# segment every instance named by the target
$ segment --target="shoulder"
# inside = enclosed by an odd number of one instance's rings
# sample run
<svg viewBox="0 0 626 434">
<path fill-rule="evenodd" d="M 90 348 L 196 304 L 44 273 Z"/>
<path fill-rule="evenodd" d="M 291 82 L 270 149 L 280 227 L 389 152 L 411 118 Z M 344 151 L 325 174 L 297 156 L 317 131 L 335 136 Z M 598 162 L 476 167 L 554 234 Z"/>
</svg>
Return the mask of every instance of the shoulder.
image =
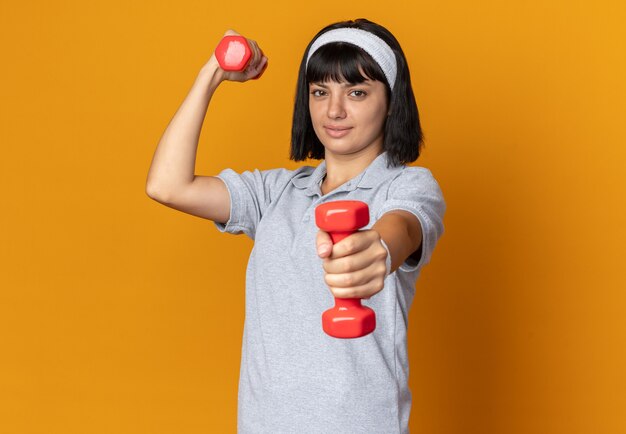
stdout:
<svg viewBox="0 0 626 434">
<path fill-rule="evenodd" d="M 314 171 L 315 171 L 316 167 L 310 166 L 302 166 L 298 168 L 289 172 L 291 172 L 290 174 L 292 178 L 303 178 L 311 176 Z"/>
<path fill-rule="evenodd" d="M 298 180 L 306 181 L 316 168 L 309 166 L 303 166 L 295 169 L 280 168 L 265 170 L 261 170 L 260 173 L 266 184 L 271 184 L 277 186 L 285 186 L 291 182 L 297 183 Z"/>
<path fill-rule="evenodd" d="M 218 175 L 222 176 L 224 174 L 232 176 L 240 176 L 266 185 L 271 184 L 273 185 L 285 183 L 294 178 L 310 175 L 310 173 L 315 169 L 309 166 L 304 166 L 293 170 L 285 168 L 277 168 L 265 169 L 255 168 L 238 172 L 230 168 L 225 169 Z"/>
<path fill-rule="evenodd" d="M 395 175 L 390 184 L 390 190 L 397 189 L 415 189 L 428 191 L 431 190 L 441 193 L 441 187 L 430 169 L 420 166 L 405 166 Z"/>
<path fill-rule="evenodd" d="M 315 170 L 315 167 L 307 166 L 302 166 L 295 169 L 279 168 L 260 170 L 260 172 L 266 176 L 270 176 L 279 179 L 291 179 L 291 178 L 309 175 Z"/>
<path fill-rule="evenodd" d="M 288 192 L 292 191 L 290 188 L 292 185 L 300 189 L 305 188 L 310 184 L 310 177 L 316 168 L 309 166 L 302 166 L 295 169 L 282 168 L 264 169 L 255 169 L 251 171 L 246 171 L 243 176 L 249 178 L 251 183 L 257 191 L 264 191 L 267 197 L 272 200 Z"/>
</svg>

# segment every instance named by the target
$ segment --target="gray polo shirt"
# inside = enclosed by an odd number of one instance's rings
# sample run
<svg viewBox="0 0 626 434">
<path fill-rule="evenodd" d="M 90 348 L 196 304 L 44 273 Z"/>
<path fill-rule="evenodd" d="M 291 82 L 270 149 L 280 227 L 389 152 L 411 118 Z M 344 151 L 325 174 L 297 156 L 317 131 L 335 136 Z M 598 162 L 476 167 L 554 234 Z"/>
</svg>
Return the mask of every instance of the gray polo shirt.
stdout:
<svg viewBox="0 0 626 434">
<path fill-rule="evenodd" d="M 254 241 L 246 271 L 245 316 L 238 393 L 238 434 L 326 433 L 373 433 L 378 434 L 407 433 L 412 397 L 408 386 L 407 319 L 420 270 L 430 259 L 435 246 L 443 232 L 443 218 L 446 206 L 438 184 L 429 169 L 413 166 L 387 167 L 387 153 L 383 152 L 361 173 L 326 195 L 321 194 L 320 186 L 326 171 L 325 160 L 316 167 L 304 166 L 294 170 L 280 169 L 244 171 L 240 175 L 231 169 L 225 169 L 217 175 L 227 186 L 231 200 L 230 219 L 225 225 L 213 221 L 219 231 L 234 234 L 244 233 Z M 410 258 L 397 270 L 386 278 L 383 290 L 361 303 L 376 311 L 376 330 L 363 338 L 341 339 L 328 336 L 322 329 L 321 314 L 334 305 L 334 298 L 324 280 L 323 260 L 316 253 L 315 209 L 318 204 L 336 200 L 361 200 L 369 205 L 370 223 L 360 230 L 370 229 L 383 214 L 391 210 L 405 210 L 415 215 L 421 223 L 423 235 L 421 259 L 417 263 Z"/>
</svg>

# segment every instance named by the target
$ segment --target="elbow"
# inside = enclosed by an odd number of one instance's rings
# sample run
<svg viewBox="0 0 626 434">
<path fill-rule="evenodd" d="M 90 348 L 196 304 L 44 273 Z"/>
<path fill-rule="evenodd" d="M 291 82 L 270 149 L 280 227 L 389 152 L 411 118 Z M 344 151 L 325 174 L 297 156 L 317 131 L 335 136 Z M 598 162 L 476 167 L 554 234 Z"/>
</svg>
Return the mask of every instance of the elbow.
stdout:
<svg viewBox="0 0 626 434">
<path fill-rule="evenodd" d="M 156 201 L 161 202 L 163 201 L 163 195 L 158 189 L 155 185 L 148 182 L 145 189 L 147 196 Z"/>
</svg>

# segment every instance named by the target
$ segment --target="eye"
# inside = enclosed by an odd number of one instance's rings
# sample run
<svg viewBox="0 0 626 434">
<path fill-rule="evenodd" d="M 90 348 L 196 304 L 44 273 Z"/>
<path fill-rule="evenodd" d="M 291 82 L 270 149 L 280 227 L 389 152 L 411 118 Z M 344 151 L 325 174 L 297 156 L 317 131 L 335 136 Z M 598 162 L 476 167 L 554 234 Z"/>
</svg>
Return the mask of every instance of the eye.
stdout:
<svg viewBox="0 0 626 434">
<path fill-rule="evenodd" d="M 354 90 L 353 93 L 359 93 L 359 95 L 355 95 L 355 96 L 360 97 L 362 97 L 366 95 L 366 92 L 365 92 L 361 90 Z"/>
<path fill-rule="evenodd" d="M 316 92 L 323 92 L 325 91 L 318 89 L 316 89 L 312 91 L 311 94 L 315 96 L 319 96 L 321 95 L 317 95 Z"/>
</svg>

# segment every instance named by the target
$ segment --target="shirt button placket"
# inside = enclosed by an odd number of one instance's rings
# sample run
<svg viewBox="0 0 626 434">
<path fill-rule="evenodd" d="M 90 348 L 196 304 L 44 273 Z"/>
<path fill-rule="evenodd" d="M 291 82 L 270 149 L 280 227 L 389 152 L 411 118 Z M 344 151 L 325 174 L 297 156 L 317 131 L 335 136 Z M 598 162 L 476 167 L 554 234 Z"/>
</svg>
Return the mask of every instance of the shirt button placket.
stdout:
<svg viewBox="0 0 626 434">
<path fill-rule="evenodd" d="M 314 214 L 316 206 L 317 206 L 322 202 L 318 196 L 309 207 L 306 211 L 304 216 L 302 220 L 304 222 L 308 222 Z"/>
</svg>

